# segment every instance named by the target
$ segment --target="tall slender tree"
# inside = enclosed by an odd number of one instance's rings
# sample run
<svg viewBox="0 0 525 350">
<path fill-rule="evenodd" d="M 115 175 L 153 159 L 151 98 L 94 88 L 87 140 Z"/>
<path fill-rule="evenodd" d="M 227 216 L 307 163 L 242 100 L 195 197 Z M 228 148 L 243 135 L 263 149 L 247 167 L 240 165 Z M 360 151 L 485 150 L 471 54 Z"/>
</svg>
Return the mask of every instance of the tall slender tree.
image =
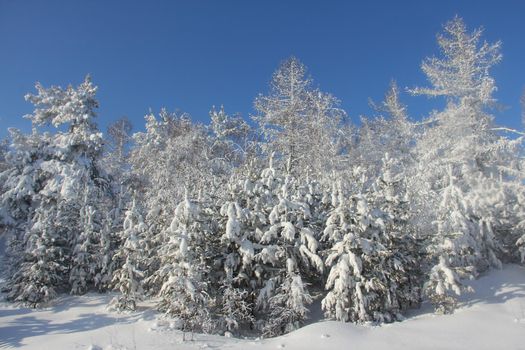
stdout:
<svg viewBox="0 0 525 350">
<path fill-rule="evenodd" d="M 345 112 L 338 108 L 338 100 L 332 96 L 312 87 L 312 81 L 307 75 L 307 69 L 296 57 L 292 57 L 282 63 L 273 75 L 269 96 L 259 95 L 255 101 L 255 107 L 258 113 L 254 118 L 267 141 L 264 147 L 268 155 L 273 153 L 285 164 L 286 172 L 296 175 L 306 175 L 308 170 L 318 173 L 333 168 L 331 162 L 335 161 L 338 155 L 337 142 L 337 127 L 345 116 Z"/>
</svg>

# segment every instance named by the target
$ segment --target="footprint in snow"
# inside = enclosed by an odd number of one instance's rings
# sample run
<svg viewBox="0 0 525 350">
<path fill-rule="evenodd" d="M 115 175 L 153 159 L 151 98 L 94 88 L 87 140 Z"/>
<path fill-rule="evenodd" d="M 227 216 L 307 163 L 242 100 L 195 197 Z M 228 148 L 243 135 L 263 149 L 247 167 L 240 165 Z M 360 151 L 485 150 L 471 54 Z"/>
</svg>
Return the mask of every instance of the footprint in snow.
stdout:
<svg viewBox="0 0 525 350">
<path fill-rule="evenodd" d="M 326 338 L 330 338 L 330 335 L 328 334 L 323 334 L 322 333 L 321 338 L 326 339 Z"/>
<path fill-rule="evenodd" d="M 276 347 L 280 349 L 281 349 L 285 348 L 285 344 L 280 344 Z"/>
</svg>

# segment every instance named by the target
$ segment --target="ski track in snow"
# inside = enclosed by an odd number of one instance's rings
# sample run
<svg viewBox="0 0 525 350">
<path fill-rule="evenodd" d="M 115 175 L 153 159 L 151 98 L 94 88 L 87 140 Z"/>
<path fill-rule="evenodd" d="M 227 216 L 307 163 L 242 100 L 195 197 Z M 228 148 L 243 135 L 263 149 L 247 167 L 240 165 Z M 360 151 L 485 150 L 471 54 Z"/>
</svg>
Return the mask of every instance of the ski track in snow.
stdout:
<svg viewBox="0 0 525 350">
<path fill-rule="evenodd" d="M 462 296 L 460 308 L 452 315 L 434 315 L 427 304 L 421 309 L 411 311 L 405 321 L 381 326 L 369 326 L 331 321 L 321 321 L 310 324 L 292 333 L 272 339 L 238 339 L 215 335 L 195 334 L 192 340 L 183 341 L 181 332 L 174 329 L 174 322 L 161 316 L 153 310 L 151 302 L 142 303 L 138 312 L 120 314 L 107 311 L 105 307 L 112 296 L 92 293 L 82 296 L 62 296 L 50 307 L 37 310 L 22 308 L 4 302 L 0 303 L 0 348 L 8 348 L 68 350 L 72 349 L 91 350 L 181 349 L 379 349 L 525 349 L 525 267 L 509 265 L 469 283 L 476 289 L 476 293 Z"/>
</svg>

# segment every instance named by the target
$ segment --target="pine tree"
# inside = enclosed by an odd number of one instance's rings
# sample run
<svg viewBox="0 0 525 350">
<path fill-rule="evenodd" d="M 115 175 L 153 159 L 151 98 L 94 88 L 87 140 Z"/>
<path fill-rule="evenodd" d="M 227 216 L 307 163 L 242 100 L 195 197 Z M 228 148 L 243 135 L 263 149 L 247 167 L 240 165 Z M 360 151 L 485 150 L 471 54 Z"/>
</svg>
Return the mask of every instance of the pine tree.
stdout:
<svg viewBox="0 0 525 350">
<path fill-rule="evenodd" d="M 421 295 L 421 286 L 422 280 L 420 264 L 424 257 L 421 251 L 423 244 L 418 236 L 417 231 L 413 224 L 412 204 L 408 195 L 407 184 L 411 168 L 407 169 L 404 155 L 397 153 L 397 159 L 386 153 L 382 161 L 382 168 L 369 193 L 369 201 L 373 207 L 379 209 L 376 213 L 378 222 L 384 224 L 385 234 L 380 237 L 385 247 L 394 258 L 387 261 L 385 275 L 390 284 L 387 307 L 398 319 L 400 314 L 407 309 L 419 306 Z"/>
<path fill-rule="evenodd" d="M 111 223 L 113 222 L 111 216 L 107 215 L 105 220 L 103 221 L 103 225 L 98 233 L 98 239 L 97 239 L 99 251 L 97 257 L 97 272 L 94 278 L 94 286 L 100 291 L 104 291 L 111 290 L 111 286 L 113 275 L 117 267 L 117 262 L 113 258 L 114 255 L 120 242 L 117 232 L 112 231 Z"/>
<path fill-rule="evenodd" d="M 52 155 L 50 146 L 53 138 L 48 134 L 39 134 L 34 128 L 31 135 L 23 135 L 17 130 L 11 128 L 12 150 L 8 155 L 10 166 L 1 176 L 5 178 L 4 187 L 5 191 L 2 195 L 2 207 L 5 214 L 4 219 L 11 237 L 7 253 L 10 266 L 7 270 L 7 280 L 4 289 L 8 295 L 8 300 L 14 301 L 34 307 L 43 305 L 55 297 L 65 286 L 65 275 L 68 269 L 68 249 L 67 240 L 61 233 L 56 224 L 57 207 L 53 192 L 45 189 L 44 185 L 50 180 L 51 174 L 46 168 L 46 162 Z"/>
<path fill-rule="evenodd" d="M 229 274 L 222 283 L 221 290 L 222 297 L 220 300 L 222 306 L 220 312 L 222 327 L 229 332 L 234 332 L 253 324 L 255 322 L 255 318 L 253 315 L 253 306 L 249 301 L 249 291 L 241 287 L 237 287 L 234 279 Z"/>
<path fill-rule="evenodd" d="M 65 239 L 57 231 L 53 221 L 55 217 L 55 206 L 42 204 L 36 211 L 31 226 L 23 243 L 22 256 L 17 264 L 18 268 L 10 277 L 7 284 L 7 299 L 16 302 L 33 307 L 38 307 L 44 305 L 56 297 L 59 292 L 63 291 L 67 284 L 64 277 L 67 270 L 67 247 Z"/>
<path fill-rule="evenodd" d="M 113 258 L 119 268 L 114 272 L 112 283 L 115 289 L 122 294 L 114 298 L 110 303 L 110 308 L 114 309 L 118 311 L 125 310 L 135 310 L 138 302 L 143 299 L 143 294 L 142 281 L 144 276 L 143 267 L 144 236 L 147 229 L 135 200 L 133 200 L 132 207 L 126 212 L 123 229 L 120 234 L 121 245 L 116 252 Z"/>
<path fill-rule="evenodd" d="M 34 197 L 40 188 L 40 184 L 45 179 L 44 174 L 39 169 L 39 163 L 43 161 L 47 156 L 49 137 L 38 134 L 34 129 L 32 134 L 28 135 L 22 134 L 18 129 L 9 129 L 11 141 L 10 149 L 6 155 L 7 168 L 0 173 L 0 184 L 1 189 L 0 194 L 1 203 L 0 212 L 0 221 L 12 239 L 21 241 L 30 224 L 29 220 L 33 214 L 34 210 Z M 10 252 L 16 255 L 16 252 Z"/>
<path fill-rule="evenodd" d="M 452 312 L 456 302 L 451 292 L 459 296 L 463 287 L 459 278 L 473 277 L 477 276 L 476 263 L 483 258 L 480 251 L 481 240 L 475 236 L 477 232 L 472 220 L 465 214 L 469 212 L 468 204 L 462 192 L 454 183 L 454 177 L 450 168 L 450 183 L 444 190 L 441 204 L 439 210 L 437 223 L 437 232 L 430 238 L 433 242 L 427 245 L 431 259 L 438 260 L 437 264 L 431 268 L 428 281 L 425 285 L 425 292 L 439 312 Z"/>
<path fill-rule="evenodd" d="M 331 243 L 325 263 L 330 269 L 326 283 L 327 295 L 321 302 L 327 316 L 343 321 L 362 322 L 372 321 L 377 322 L 390 322 L 402 318 L 401 312 L 418 303 L 419 297 L 419 280 L 411 275 L 417 272 L 417 264 L 412 252 L 405 247 L 413 247 L 412 238 L 406 230 L 403 216 L 393 216 L 402 213 L 388 212 L 394 206 L 387 201 L 395 201 L 395 198 L 388 198 L 386 193 L 380 188 L 373 192 L 358 193 L 351 195 L 346 194 L 342 185 L 337 188 L 336 198 L 333 202 L 336 206 L 327 220 L 323 238 Z"/>
<path fill-rule="evenodd" d="M 244 214 L 242 210 L 237 202 L 226 202 L 221 209 L 221 213 L 227 216 L 224 233 L 221 238 L 224 279 L 220 286 L 223 291 L 221 301 L 223 306 L 221 312 L 224 324 L 227 330 L 231 332 L 243 327 L 251 326 L 255 322 L 253 304 L 251 300 L 253 296 L 253 285 L 249 280 L 254 277 L 254 259 L 255 251 L 253 242 L 251 241 L 254 237 L 248 234 L 250 227 L 239 220 Z M 241 226 L 244 233 L 241 236 Z M 241 199 L 237 196 L 234 197 Z"/>
<path fill-rule="evenodd" d="M 205 245 L 206 236 L 206 230 L 201 224 L 200 210 L 196 204 L 190 200 L 187 192 L 185 198 L 177 207 L 168 232 L 169 240 L 162 250 L 161 261 L 161 266 L 158 272 L 158 276 L 163 283 L 159 293 L 160 300 L 157 307 L 169 316 L 176 317 L 181 321 L 181 331 L 192 333 L 197 330 L 209 331 L 212 326 L 210 311 L 210 295 L 206 278 L 209 271 L 207 264 Z"/>
<path fill-rule="evenodd" d="M 270 162 L 270 167 L 263 172 L 261 181 L 267 185 L 281 184 L 273 189 L 271 200 L 272 206 L 268 206 L 266 211 L 267 223 L 259 240 L 260 249 L 255 258 L 263 264 L 263 268 L 266 272 L 265 283 L 258 293 L 257 306 L 261 312 L 272 312 L 264 321 L 263 332 L 269 335 L 292 330 L 297 328 L 306 320 L 307 314 L 305 310 L 307 306 L 312 300 L 304 280 L 315 280 L 318 275 L 323 273 L 324 265 L 318 254 L 318 242 L 316 238 L 320 229 L 317 221 L 313 219 L 308 198 L 312 199 L 304 189 L 296 183 L 295 179 L 288 174 L 283 180 Z M 314 207 L 318 203 L 312 203 Z"/>
<path fill-rule="evenodd" d="M 218 298 L 228 305 L 238 303 L 242 305 L 243 313 L 232 313 L 225 308 L 220 312 L 224 315 L 233 315 L 229 319 L 232 326 L 242 328 L 253 322 L 256 328 L 264 329 L 267 335 L 274 332 L 280 333 L 297 328 L 308 317 L 304 310 L 311 301 L 306 281 L 317 281 L 323 269 L 322 259 L 318 255 L 318 243 L 316 237 L 319 233 L 320 228 L 317 216 L 313 217 L 311 208 L 315 207 L 320 198 L 315 186 L 300 186 L 291 176 L 283 177 L 270 158 L 270 166 L 258 174 L 250 172 L 247 177 L 233 178 L 228 187 L 229 193 L 220 211 L 221 217 L 218 221 L 222 233 L 221 242 L 220 263 L 224 272 L 217 272 L 225 279 L 221 286 L 228 294 L 228 298 Z M 271 317 L 267 313 L 271 310 L 286 311 L 286 304 L 296 308 L 286 315 Z M 302 289 L 303 304 L 289 302 L 298 298 L 292 295 Z M 292 270 L 288 271 L 288 266 L 297 266 Z M 280 288 L 280 283 L 285 283 L 287 287 Z"/>
<path fill-rule="evenodd" d="M 96 212 L 89 202 L 87 190 L 86 191 L 80 212 L 81 230 L 74 244 L 72 253 L 71 270 L 69 280 L 71 284 L 71 294 L 83 294 L 89 290 L 95 283 L 95 277 L 100 273 L 101 261 L 99 254 L 101 246 L 98 243 L 100 227 L 96 226 L 94 221 Z"/>
<path fill-rule="evenodd" d="M 108 181 L 98 163 L 101 155 L 102 139 L 94 121 L 97 104 L 95 97 L 96 89 L 88 78 L 76 89 L 70 86 L 66 89 L 58 87 L 45 88 L 37 84 L 38 95 L 27 95 L 26 99 L 35 105 L 34 113 L 26 117 L 33 122 L 33 135 L 28 139 L 15 132 L 13 149 L 19 154 L 14 154 L 14 170 L 8 183 L 7 197 L 26 202 L 20 208 L 31 208 L 23 215 L 25 223 L 15 238 L 20 242 L 16 246 L 26 253 L 21 263 L 26 265 L 40 261 L 42 250 L 50 250 L 49 256 L 54 256 L 53 267 L 48 265 L 55 277 L 43 279 L 53 284 L 41 287 L 56 291 L 67 287 L 68 273 L 72 271 L 71 282 L 74 286 L 73 293 L 84 292 L 90 283 L 89 276 L 85 275 L 87 251 L 91 249 L 93 255 L 97 255 L 97 250 L 87 247 L 97 239 L 96 235 L 79 237 L 77 232 L 84 232 L 90 229 L 85 227 L 87 219 L 81 219 L 81 194 L 85 188 L 93 211 L 101 211 L 106 204 L 109 192 Z M 37 128 L 50 124 L 57 128 L 66 127 L 66 131 L 58 131 L 54 134 L 38 134 Z M 10 291 L 12 298 L 23 302 L 28 294 L 16 295 L 21 289 L 12 287 Z M 20 196 L 21 174 L 23 176 L 26 195 Z M 92 213 L 92 223 L 96 228 L 100 215 Z M 28 302 L 34 305 L 41 304 L 34 294 Z M 14 216 L 22 220 L 21 211 L 12 207 Z M 42 282 L 41 277 L 30 277 L 32 269 L 25 269 L 25 273 L 30 274 L 21 279 L 39 278 Z M 13 275 L 8 285 L 13 286 L 20 277 Z M 42 302 L 47 301 L 54 293 L 43 293 Z M 31 150 L 36 145 L 39 150 Z M 35 249 L 35 245 L 43 249 Z"/>
<path fill-rule="evenodd" d="M 296 262 L 292 259 L 288 257 L 286 274 L 281 283 L 276 289 L 273 296 L 269 297 L 269 311 L 268 320 L 265 324 L 262 330 L 263 335 L 269 337 L 276 336 L 293 331 L 302 326 L 309 312 L 308 307 L 311 303 L 313 299 L 301 277 L 297 270 Z"/>
</svg>

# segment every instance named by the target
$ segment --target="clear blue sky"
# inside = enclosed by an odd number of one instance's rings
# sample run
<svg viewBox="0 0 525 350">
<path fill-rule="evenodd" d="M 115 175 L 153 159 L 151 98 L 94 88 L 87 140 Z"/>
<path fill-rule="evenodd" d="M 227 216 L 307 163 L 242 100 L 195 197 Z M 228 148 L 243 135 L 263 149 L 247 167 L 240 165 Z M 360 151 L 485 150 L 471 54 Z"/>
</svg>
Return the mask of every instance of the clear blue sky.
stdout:
<svg viewBox="0 0 525 350">
<path fill-rule="evenodd" d="M 6 127 L 13 126 L 29 130 L 29 122 L 20 118 L 33 109 L 22 97 L 28 92 L 33 92 L 35 80 L 47 85 L 77 85 L 88 72 L 99 87 L 99 124 L 104 131 L 108 123 L 123 115 L 128 116 L 139 130 L 143 128 L 143 117 L 151 107 L 156 112 L 163 106 L 171 110 L 178 109 L 190 113 L 195 120 L 207 122 L 210 106 L 223 104 L 229 113 L 240 112 L 244 117 L 253 112 L 253 99 L 259 92 L 266 93 L 272 73 L 283 59 L 295 55 L 309 67 L 311 75 L 322 90 L 332 93 L 342 101 L 342 106 L 355 121 L 361 114 L 369 114 L 368 97 L 380 101 L 392 78 L 404 87 L 427 84 L 419 66 L 423 58 L 438 53 L 435 36 L 445 22 L 457 14 L 464 18 L 470 29 L 483 25 L 487 41 L 502 40 L 504 61 L 493 70 L 499 89 L 496 96 L 507 109 L 498 113 L 497 123 L 520 128 L 519 97 L 525 84 L 525 1 L 415 1 L 315 1 L 253 0 L 221 1 L 217 0 L 129 1 L 70 0 L 52 1 L 0 0 L 0 137 L 6 136 Z M 438 102 L 406 95 L 402 99 L 408 106 L 412 118 L 420 119 Z"/>
</svg>

